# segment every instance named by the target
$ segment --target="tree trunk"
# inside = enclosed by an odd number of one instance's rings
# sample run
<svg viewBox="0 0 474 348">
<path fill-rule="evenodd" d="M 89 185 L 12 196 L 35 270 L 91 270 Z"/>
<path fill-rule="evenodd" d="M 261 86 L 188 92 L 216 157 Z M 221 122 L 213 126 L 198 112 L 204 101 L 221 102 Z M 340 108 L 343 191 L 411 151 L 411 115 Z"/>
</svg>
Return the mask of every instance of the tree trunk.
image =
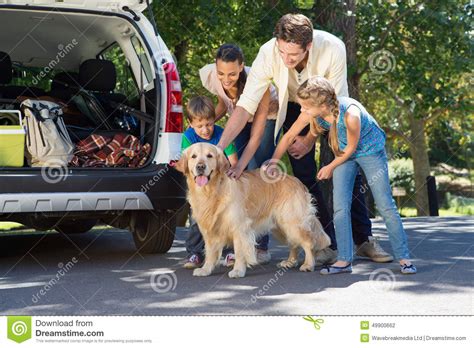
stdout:
<svg viewBox="0 0 474 348">
<path fill-rule="evenodd" d="M 347 0 L 343 2 L 335 2 L 332 0 L 315 0 L 313 11 L 315 15 L 315 22 L 325 30 L 337 36 L 341 36 L 346 46 L 347 58 L 349 95 L 354 99 L 359 100 L 359 81 L 360 77 L 357 73 L 357 60 L 356 19 L 356 0 Z"/>
<path fill-rule="evenodd" d="M 427 195 L 426 179 L 430 174 L 430 167 L 426 142 L 425 125 L 423 120 L 416 118 L 414 114 L 409 114 L 409 123 L 411 132 L 410 143 L 409 145 L 414 167 L 415 185 L 416 194 L 415 195 L 415 200 L 418 216 L 428 216 L 429 214 L 428 193 Z"/>
<path fill-rule="evenodd" d="M 359 81 L 360 77 L 357 73 L 357 53 L 355 20 L 356 6 L 356 0 L 347 0 L 344 2 L 335 2 L 332 0 L 315 0 L 313 7 L 314 19 L 315 23 L 324 30 L 342 38 L 346 46 L 348 73 L 348 79 L 349 95 L 354 99 L 359 100 Z M 326 135 L 320 137 L 320 154 L 319 159 L 321 167 L 330 163 L 334 158 L 333 154 L 329 147 Z M 332 180 L 328 180 L 320 183 L 320 187 L 330 213 L 332 216 Z M 368 206 L 371 213 L 375 210 L 371 193 L 365 197 L 369 197 Z M 353 14 L 348 15 L 349 11 Z"/>
</svg>

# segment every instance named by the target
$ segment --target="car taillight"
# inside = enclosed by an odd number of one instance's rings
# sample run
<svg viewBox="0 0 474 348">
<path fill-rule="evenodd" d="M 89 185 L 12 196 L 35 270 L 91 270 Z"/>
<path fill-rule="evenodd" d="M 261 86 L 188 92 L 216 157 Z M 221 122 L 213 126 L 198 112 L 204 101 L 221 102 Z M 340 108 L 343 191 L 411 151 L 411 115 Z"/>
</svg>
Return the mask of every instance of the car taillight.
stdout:
<svg viewBox="0 0 474 348">
<path fill-rule="evenodd" d="M 165 132 L 172 132 L 179 133 L 183 132 L 183 118 L 182 95 L 181 85 L 178 72 L 176 66 L 173 62 L 168 62 L 163 65 L 167 87 L 167 109 L 165 125 Z"/>
</svg>

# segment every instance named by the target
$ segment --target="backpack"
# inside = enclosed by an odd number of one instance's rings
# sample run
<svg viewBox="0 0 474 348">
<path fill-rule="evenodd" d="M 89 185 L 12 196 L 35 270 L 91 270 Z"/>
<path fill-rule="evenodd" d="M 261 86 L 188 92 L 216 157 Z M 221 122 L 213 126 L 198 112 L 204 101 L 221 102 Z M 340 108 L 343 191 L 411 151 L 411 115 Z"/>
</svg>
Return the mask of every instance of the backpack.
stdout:
<svg viewBox="0 0 474 348">
<path fill-rule="evenodd" d="M 30 166 L 35 167 L 66 167 L 73 156 L 74 146 L 70 138 L 63 120 L 61 116 L 63 112 L 60 106 L 55 103 L 42 100 L 37 100 L 27 99 L 20 104 L 24 115 L 24 123 L 27 129 L 26 140 L 26 157 Z"/>
</svg>

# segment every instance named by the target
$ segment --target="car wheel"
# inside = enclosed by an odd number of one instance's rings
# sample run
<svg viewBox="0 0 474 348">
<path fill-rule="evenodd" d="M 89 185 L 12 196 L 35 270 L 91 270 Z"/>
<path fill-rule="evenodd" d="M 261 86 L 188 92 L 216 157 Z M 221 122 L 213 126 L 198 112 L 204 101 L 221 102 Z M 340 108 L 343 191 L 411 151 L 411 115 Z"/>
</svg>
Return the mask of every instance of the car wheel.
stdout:
<svg viewBox="0 0 474 348">
<path fill-rule="evenodd" d="M 176 212 L 161 211 L 159 212 L 137 212 L 133 214 L 131 224 L 134 242 L 137 249 L 140 253 L 166 253 L 172 246 L 174 239 L 176 227 Z"/>
</svg>

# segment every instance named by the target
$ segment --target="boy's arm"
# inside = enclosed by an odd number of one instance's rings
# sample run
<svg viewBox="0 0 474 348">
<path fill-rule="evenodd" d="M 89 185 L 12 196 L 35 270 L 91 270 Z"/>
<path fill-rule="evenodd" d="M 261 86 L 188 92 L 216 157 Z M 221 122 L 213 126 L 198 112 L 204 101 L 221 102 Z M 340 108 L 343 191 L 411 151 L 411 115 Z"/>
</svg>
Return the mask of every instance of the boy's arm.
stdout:
<svg viewBox="0 0 474 348">
<path fill-rule="evenodd" d="M 238 161 L 238 157 L 236 152 L 228 156 L 228 159 L 231 165 L 231 167 L 233 167 L 237 165 Z"/>
</svg>

